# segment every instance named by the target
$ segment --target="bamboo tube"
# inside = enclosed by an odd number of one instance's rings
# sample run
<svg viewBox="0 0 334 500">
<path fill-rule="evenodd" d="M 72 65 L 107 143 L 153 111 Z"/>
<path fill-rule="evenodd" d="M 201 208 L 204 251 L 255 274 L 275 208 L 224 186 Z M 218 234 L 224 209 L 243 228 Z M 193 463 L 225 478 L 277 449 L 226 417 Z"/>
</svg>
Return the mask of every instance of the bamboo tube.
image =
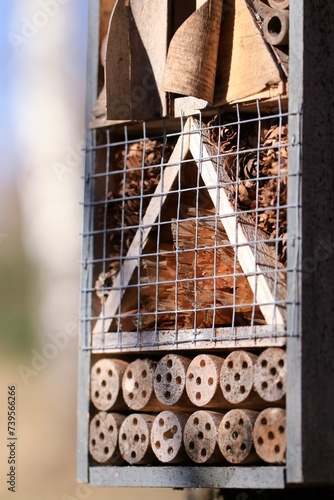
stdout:
<svg viewBox="0 0 334 500">
<path fill-rule="evenodd" d="M 157 399 L 163 404 L 167 406 L 178 405 L 183 409 L 185 407 L 191 407 L 193 406 L 189 400 L 186 390 L 186 374 L 191 360 L 183 356 L 172 354 L 168 354 L 161 358 L 156 367 L 154 379 L 154 389 Z"/>
<path fill-rule="evenodd" d="M 120 428 L 119 435 L 119 447 L 121 455 L 125 461 L 131 464 L 147 464 L 156 463 L 157 460 L 152 450 L 150 439 L 151 430 L 154 419 L 154 415 L 138 414 L 131 414 L 125 418 Z"/>
<path fill-rule="evenodd" d="M 275 46 L 284 45 L 289 45 L 289 11 L 285 10 L 273 10 L 267 14 L 263 22 L 263 34 L 268 43 Z"/>
<path fill-rule="evenodd" d="M 193 461 L 201 464 L 206 463 L 218 463 L 224 461 L 217 442 L 218 429 L 223 416 L 222 414 L 210 411 L 198 410 L 189 417 L 185 425 L 184 432 L 184 444 L 186 452 Z"/>
<path fill-rule="evenodd" d="M 129 408 L 136 411 L 160 411 L 164 408 L 154 394 L 153 384 L 156 362 L 149 359 L 137 359 L 129 364 L 124 374 L 122 382 L 123 396 L 125 401 Z"/>
<path fill-rule="evenodd" d="M 253 434 L 253 438 L 255 449 L 259 457 L 266 462 L 271 463 L 284 464 L 286 461 L 286 413 L 284 409 L 280 408 L 267 408 L 260 413 L 257 418 L 254 427 Z"/>
<path fill-rule="evenodd" d="M 217 356 L 206 354 L 200 354 L 193 359 L 188 367 L 186 381 L 186 388 L 187 394 L 191 402 L 198 407 L 215 408 L 223 407 L 223 398 L 221 393 L 219 381 L 221 368 L 224 362 L 223 358 Z"/>
<path fill-rule="evenodd" d="M 199 98 L 213 103 L 213 101 L 219 42 L 223 0 L 208 0 L 191 15 L 180 27 L 174 35 L 170 43 L 168 51 L 163 82 L 163 87 L 165 91 Z"/>
<path fill-rule="evenodd" d="M 123 461 L 118 448 L 118 433 L 121 425 L 125 418 L 125 416 L 115 413 L 100 412 L 94 416 L 90 423 L 89 442 L 89 451 L 92 457 L 97 463 L 107 465 L 105 464 L 120 465 Z"/>
<path fill-rule="evenodd" d="M 117 411 L 126 409 L 126 405 L 123 398 L 121 389 L 122 379 L 124 373 L 129 363 L 121 360 L 105 358 L 98 361 L 94 364 L 91 370 L 91 385 L 90 390 L 92 403 L 98 410 L 105 411 L 112 409 Z"/>
<path fill-rule="evenodd" d="M 188 416 L 180 412 L 163 411 L 157 415 L 153 423 L 151 431 L 151 445 L 154 453 L 160 462 L 167 463 L 183 463 L 188 458 L 183 445 L 183 431 Z"/>
<path fill-rule="evenodd" d="M 221 368 L 220 379 L 220 385 L 224 398 L 233 405 L 236 405 L 248 408 L 259 408 L 263 407 L 263 402 L 256 392 L 253 390 L 254 376 L 254 365 L 257 359 L 257 356 L 251 353 L 241 350 L 237 350 L 230 353 L 226 358 L 224 363 Z"/>
<path fill-rule="evenodd" d="M 289 8 L 290 2 L 290 0 L 268 0 L 269 5 L 273 8 L 276 9 L 285 9 Z"/>
<path fill-rule="evenodd" d="M 254 366 L 254 388 L 262 399 L 268 402 L 278 405 L 283 404 L 285 400 L 286 388 L 286 353 L 284 349 L 272 347 L 264 350 L 259 356 Z"/>
<path fill-rule="evenodd" d="M 222 454 L 228 462 L 236 464 L 248 464 L 257 462 L 259 459 L 255 452 L 253 445 L 253 430 L 255 421 L 259 413 L 257 412 L 249 410 L 233 409 L 224 415 L 218 430 L 218 444 Z"/>
</svg>

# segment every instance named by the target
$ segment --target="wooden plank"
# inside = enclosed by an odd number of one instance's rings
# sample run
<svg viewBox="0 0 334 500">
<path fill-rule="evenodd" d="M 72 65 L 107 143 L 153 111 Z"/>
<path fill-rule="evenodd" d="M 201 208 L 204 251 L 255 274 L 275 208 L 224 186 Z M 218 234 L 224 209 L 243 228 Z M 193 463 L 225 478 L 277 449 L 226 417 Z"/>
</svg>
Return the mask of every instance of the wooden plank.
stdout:
<svg viewBox="0 0 334 500">
<path fill-rule="evenodd" d="M 126 2 L 118 0 L 111 18 L 107 42 L 106 67 L 106 84 L 107 120 L 146 120 L 158 118 L 167 115 L 167 95 L 161 88 L 165 61 L 167 53 L 169 23 L 170 1 L 162 2 L 158 0 L 130 0 Z"/>
<path fill-rule="evenodd" d="M 205 2 L 197 2 L 198 8 L 180 27 L 174 35 L 169 45 L 163 82 L 163 87 L 166 91 L 178 94 L 196 97 L 211 102 L 213 101 L 216 71 L 217 67 L 217 59 L 223 0 L 209 0 Z"/>
<path fill-rule="evenodd" d="M 144 487 L 189 488 L 236 488 L 241 489 L 245 488 L 256 489 L 282 489 L 285 485 L 285 467 L 281 466 L 249 467 L 234 467 L 195 466 L 191 467 L 181 466 L 170 466 L 147 467 L 139 466 L 90 467 L 90 484 L 93 486 Z"/>
<path fill-rule="evenodd" d="M 254 294 L 255 303 L 259 304 L 260 309 L 268 325 L 284 326 L 284 312 L 281 307 L 275 305 L 276 301 L 285 299 L 285 288 L 283 284 L 284 280 L 278 273 L 272 272 L 279 266 L 274 252 L 272 256 L 268 245 L 261 240 L 256 243 L 256 252 L 250 243 L 260 239 L 253 225 L 248 223 L 246 219 L 241 222 L 241 216 L 236 223 L 235 209 L 232 204 L 225 189 L 217 186 L 221 182 L 218 173 L 219 167 L 217 157 L 217 150 L 209 144 L 208 139 L 203 131 L 198 134 L 191 134 L 190 149 L 195 161 L 199 164 L 200 172 L 204 182 L 209 188 L 209 194 L 221 217 L 221 221 L 232 245 L 236 245 L 237 257 L 242 268 L 247 277 Z M 198 120 L 191 118 L 192 129 L 200 131 L 202 127 Z"/>
<path fill-rule="evenodd" d="M 218 105 L 242 101 L 246 98 L 259 93 L 271 87 L 281 83 L 281 74 L 278 66 L 267 46 L 247 7 L 245 0 L 235 0 L 235 4 L 230 2 L 228 9 L 225 9 L 221 29 L 221 35 L 218 62 L 214 105 Z"/>
<path fill-rule="evenodd" d="M 93 330 L 95 333 L 107 332 L 111 326 L 112 320 L 118 309 L 121 297 L 121 293 L 126 289 L 137 266 L 139 257 L 147 242 L 150 231 L 158 216 L 159 212 L 167 197 L 177 176 L 180 169 L 180 162 L 185 158 L 189 151 L 189 123 L 187 122 L 184 129 L 184 134 L 179 139 L 170 158 L 163 175 L 152 197 L 142 221 L 141 229 L 137 231 L 129 249 L 125 260 L 122 267 L 122 273 L 118 274 L 113 287 L 110 292 L 107 300 Z"/>
<path fill-rule="evenodd" d="M 102 351 L 106 353 L 118 353 L 123 351 L 134 352 L 169 351 L 177 351 L 201 349 L 201 351 L 215 349 L 228 350 L 238 348 L 248 349 L 274 347 L 283 347 L 286 343 L 287 338 L 283 328 L 277 328 L 273 331 L 271 327 L 264 325 L 249 327 L 228 327 L 211 329 L 185 330 L 161 330 L 157 332 L 148 331 L 138 332 L 122 332 L 121 342 L 117 333 L 111 332 L 104 334 L 104 343 L 101 345 L 101 335 L 95 332 L 92 337 L 92 346 L 93 352 L 98 353 Z"/>
</svg>

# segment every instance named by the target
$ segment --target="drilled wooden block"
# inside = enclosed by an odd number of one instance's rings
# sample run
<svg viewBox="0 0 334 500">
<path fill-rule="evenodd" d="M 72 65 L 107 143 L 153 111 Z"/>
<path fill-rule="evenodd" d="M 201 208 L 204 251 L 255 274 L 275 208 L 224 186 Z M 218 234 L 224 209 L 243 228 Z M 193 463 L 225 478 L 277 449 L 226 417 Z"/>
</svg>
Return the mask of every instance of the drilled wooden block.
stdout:
<svg viewBox="0 0 334 500">
<path fill-rule="evenodd" d="M 189 417 L 185 425 L 184 432 L 184 446 L 189 457 L 195 462 L 200 464 L 205 463 L 218 463 L 224 460 L 217 442 L 218 429 L 223 416 L 224 415 L 214 412 L 202 410 L 198 410 Z"/>
<path fill-rule="evenodd" d="M 230 403 L 234 405 L 247 404 L 247 407 L 257 406 L 260 402 L 260 398 L 256 394 L 253 389 L 254 377 L 254 371 L 253 367 L 258 357 L 251 353 L 241 350 L 237 350 L 232 352 L 227 356 L 223 365 L 222 366 L 220 376 L 220 385 L 224 398 Z"/>
<path fill-rule="evenodd" d="M 121 455 L 125 461 L 131 464 L 147 464 L 156 462 L 156 458 L 152 450 L 150 439 L 151 428 L 155 417 L 153 415 L 139 414 L 131 414 L 125 418 L 120 428 L 119 435 L 119 447 Z"/>
<path fill-rule="evenodd" d="M 163 411 L 157 415 L 152 426 L 151 433 L 151 444 L 154 453 L 160 462 L 167 463 L 183 463 L 188 458 L 183 445 L 183 432 L 187 417 L 185 414 L 179 412 Z"/>
<path fill-rule="evenodd" d="M 222 407 L 223 403 L 223 397 L 220 388 L 220 372 L 224 359 L 217 356 L 206 354 L 200 354 L 193 359 L 188 367 L 186 381 L 186 388 L 187 394 L 191 402 L 198 407 L 217 408 Z"/>
<path fill-rule="evenodd" d="M 254 427 L 253 434 L 253 438 L 255 449 L 259 457 L 266 462 L 271 463 L 284 464 L 286 461 L 286 413 L 284 409 L 280 408 L 267 408 L 260 413 L 257 418 Z"/>
<path fill-rule="evenodd" d="M 277 404 L 284 402 L 286 391 L 286 352 L 280 348 L 268 348 L 260 354 L 254 366 L 254 388 L 262 399 L 268 402 Z"/>
<path fill-rule="evenodd" d="M 192 406 L 186 392 L 186 373 L 191 360 L 183 356 L 172 354 L 167 354 L 159 361 L 156 367 L 154 379 L 154 391 L 159 401 L 163 404 L 169 406 L 175 405 L 188 406 Z"/>
<path fill-rule="evenodd" d="M 91 395 L 91 400 L 94 406 L 99 410 L 106 411 L 112 408 L 114 410 L 121 410 L 126 409 L 121 389 L 123 375 L 128 365 L 126 361 L 105 358 L 98 361 L 94 364 L 91 370 L 91 387 L 90 391 Z"/>
<path fill-rule="evenodd" d="M 153 384 L 156 362 L 149 359 L 137 359 L 128 365 L 123 377 L 122 386 L 124 399 L 129 408 L 136 411 L 160 411 L 164 408 L 155 396 Z"/>
<path fill-rule="evenodd" d="M 89 442 L 89 450 L 90 454 L 95 461 L 101 464 L 110 464 L 117 465 L 123 462 L 121 455 L 118 448 L 118 435 L 120 427 L 125 418 L 125 416 L 115 413 L 100 412 L 94 416 L 90 423 Z"/>
<path fill-rule="evenodd" d="M 253 443 L 253 430 L 255 421 L 259 413 L 257 412 L 249 410 L 233 409 L 225 414 L 220 424 L 218 431 L 218 444 L 222 454 L 229 463 L 240 464 L 254 463 L 259 460 L 254 450 Z"/>
</svg>

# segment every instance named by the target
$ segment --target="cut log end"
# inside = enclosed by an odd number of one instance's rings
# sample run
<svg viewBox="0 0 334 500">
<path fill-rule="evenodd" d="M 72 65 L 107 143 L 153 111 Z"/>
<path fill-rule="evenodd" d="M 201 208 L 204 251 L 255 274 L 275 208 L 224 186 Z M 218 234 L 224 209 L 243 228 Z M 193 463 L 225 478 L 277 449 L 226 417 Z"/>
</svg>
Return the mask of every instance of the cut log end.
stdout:
<svg viewBox="0 0 334 500">
<path fill-rule="evenodd" d="M 254 366 L 254 388 L 262 399 L 271 403 L 278 403 L 283 401 L 286 393 L 286 351 L 280 348 L 268 348 L 260 354 Z"/>
<path fill-rule="evenodd" d="M 152 426 L 151 435 L 151 444 L 154 453 L 160 462 L 167 463 L 180 463 L 184 462 L 187 456 L 184 449 L 183 440 L 183 431 L 187 418 L 187 416 L 181 413 L 167 411 L 163 411 L 157 415 Z"/>
<path fill-rule="evenodd" d="M 151 448 L 150 437 L 151 428 L 155 417 L 151 415 L 132 414 L 126 417 L 121 426 L 119 433 L 119 446 L 120 452 L 124 460 L 130 464 L 147 464 L 152 463 L 156 460 Z"/>
<path fill-rule="evenodd" d="M 121 425 L 125 418 L 123 415 L 112 413 L 100 412 L 94 416 L 90 423 L 89 442 L 89 450 L 90 454 L 95 461 L 100 464 L 110 464 L 117 465 L 122 463 L 123 461 L 118 448 L 118 433 Z"/>
<path fill-rule="evenodd" d="M 219 426 L 223 415 L 218 413 L 201 410 L 198 410 L 189 417 L 184 428 L 184 444 L 187 453 L 192 460 L 197 463 L 217 463 L 223 460 L 222 456 L 217 443 L 217 435 Z"/>
<path fill-rule="evenodd" d="M 112 408 L 115 410 L 121 410 L 126 408 L 122 395 L 121 387 L 123 375 L 128 365 L 125 361 L 108 359 L 106 358 L 98 361 L 94 364 L 91 370 L 91 400 L 94 406 L 99 410 L 106 411 Z"/>
<path fill-rule="evenodd" d="M 245 463 L 253 463 L 258 460 L 254 453 L 252 453 L 253 447 L 253 429 L 258 413 L 253 411 L 247 410 L 233 409 L 224 415 L 218 430 L 218 442 L 220 450 L 222 454 L 228 462 L 236 464 Z"/>
<path fill-rule="evenodd" d="M 166 354 L 158 363 L 155 371 L 154 382 L 154 391 L 159 401 L 163 404 L 168 406 L 177 404 L 186 394 L 186 375 L 187 369 L 190 363 L 190 359 L 182 356 L 171 354 Z"/>
<path fill-rule="evenodd" d="M 259 457 L 266 462 L 271 463 L 283 464 L 286 463 L 286 413 L 284 409 L 280 408 L 267 408 L 261 412 L 258 416 L 254 426 L 253 437 L 255 449 Z"/>
<path fill-rule="evenodd" d="M 187 370 L 186 389 L 189 398 L 192 403 L 198 407 L 208 406 L 213 407 L 221 407 L 222 399 L 219 382 L 221 367 L 224 362 L 224 359 L 213 355 L 202 354 L 195 357 L 191 362 Z"/>
<path fill-rule="evenodd" d="M 220 377 L 220 383 L 221 389 L 226 400 L 232 404 L 239 404 L 247 399 L 252 392 L 254 379 L 253 366 L 257 358 L 254 354 L 249 353 L 245 351 L 234 351 L 228 355 L 222 367 Z"/>
<path fill-rule="evenodd" d="M 127 369 L 124 374 L 122 383 L 123 395 L 125 401 L 129 408 L 135 411 L 147 410 L 150 411 L 157 411 L 161 409 L 161 406 L 155 396 L 153 386 L 154 374 L 156 363 L 148 359 L 137 359 L 128 365 Z"/>
</svg>

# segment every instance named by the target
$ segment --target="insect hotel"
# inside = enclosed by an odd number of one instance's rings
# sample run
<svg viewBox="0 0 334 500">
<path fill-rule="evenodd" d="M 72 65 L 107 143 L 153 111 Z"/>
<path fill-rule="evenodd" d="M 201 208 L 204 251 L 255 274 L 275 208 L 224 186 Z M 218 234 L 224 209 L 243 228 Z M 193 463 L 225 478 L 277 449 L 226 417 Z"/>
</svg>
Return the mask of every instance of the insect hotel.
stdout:
<svg viewBox="0 0 334 500">
<path fill-rule="evenodd" d="M 332 484 L 334 476 L 333 305 L 333 136 L 333 43 L 330 27 L 334 14 L 332 3 L 320 8 L 310 0 L 186 0 L 91 0 L 88 55 L 86 167 L 85 171 L 78 418 L 78 480 L 97 486 L 130 486 L 184 488 L 287 488 L 294 485 Z"/>
</svg>

